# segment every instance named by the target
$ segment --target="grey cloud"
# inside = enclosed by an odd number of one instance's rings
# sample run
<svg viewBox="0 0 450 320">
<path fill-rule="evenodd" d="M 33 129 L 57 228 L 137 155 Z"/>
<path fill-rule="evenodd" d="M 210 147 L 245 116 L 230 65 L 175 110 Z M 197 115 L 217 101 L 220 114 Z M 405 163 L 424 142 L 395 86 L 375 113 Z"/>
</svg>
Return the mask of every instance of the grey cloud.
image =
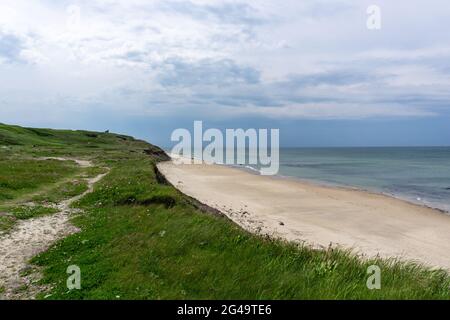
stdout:
<svg viewBox="0 0 450 320">
<path fill-rule="evenodd" d="M 1 31 L 0 32 L 0 57 L 4 58 L 8 63 L 18 62 L 22 61 L 20 57 L 20 53 L 24 46 L 22 40 L 16 36 L 11 34 L 7 34 Z"/>
<path fill-rule="evenodd" d="M 303 75 L 293 75 L 289 76 L 287 80 L 280 83 L 280 85 L 291 88 L 295 88 L 308 86 L 327 85 L 336 85 L 336 86 L 353 84 L 367 82 L 374 79 L 374 77 L 368 74 L 353 70 L 342 70 L 338 71 L 334 71 Z"/>
<path fill-rule="evenodd" d="M 439 95 L 431 93 L 413 93 L 409 92 L 399 93 L 390 93 L 388 92 L 384 94 L 380 94 L 378 97 L 374 96 L 371 100 L 376 103 L 383 104 L 396 103 L 404 105 L 424 107 L 428 107 L 437 111 L 437 109 L 448 109 L 450 112 L 450 94 Z"/>
<path fill-rule="evenodd" d="M 139 25 L 139 24 L 130 28 L 130 29 L 132 32 L 143 33 L 147 33 L 149 32 L 155 34 L 161 34 L 161 30 L 160 29 L 156 27 L 143 24 Z"/>
<path fill-rule="evenodd" d="M 144 62 L 145 60 L 145 55 L 143 52 L 137 51 L 130 51 L 122 55 L 116 56 L 116 58 L 134 62 Z"/>
<path fill-rule="evenodd" d="M 335 2 L 325 1 L 315 1 L 308 3 L 304 14 L 318 18 L 328 17 L 338 15 L 349 11 L 355 8 L 355 6 L 351 5 L 347 2 L 339 1 Z"/>
<path fill-rule="evenodd" d="M 422 110 L 444 109 L 450 107 L 450 95 L 437 93 L 435 88 L 429 90 L 422 88 L 421 92 L 412 93 L 409 87 L 392 89 L 385 81 L 391 75 L 380 75 L 369 69 L 365 70 L 356 70 L 352 68 L 302 75 L 291 75 L 282 81 L 268 82 L 263 82 L 260 78 L 259 72 L 252 68 L 238 65 L 231 60 L 221 60 L 217 61 L 203 60 L 195 63 L 178 59 L 167 60 L 159 78 L 160 84 L 167 89 L 150 98 L 161 104 L 170 104 L 174 102 L 174 97 L 177 93 L 177 103 L 184 105 L 208 105 L 213 108 L 228 107 L 284 107 L 288 105 L 322 104 L 337 105 L 369 105 L 384 108 L 388 105 L 409 108 L 418 108 Z M 180 95 L 179 87 L 189 89 Z"/>
<path fill-rule="evenodd" d="M 160 8 L 166 11 L 189 15 L 196 19 L 202 20 L 207 19 L 213 19 L 218 22 L 230 24 L 247 24 L 256 25 L 264 23 L 266 20 L 259 15 L 256 9 L 245 3 L 225 3 L 217 5 L 204 5 L 196 4 L 190 1 L 168 1 L 160 4 Z"/>
<path fill-rule="evenodd" d="M 191 63 L 178 59 L 169 59 L 164 64 L 162 73 L 159 77 L 159 82 L 164 86 L 179 86 L 183 87 L 202 86 L 210 86 L 208 85 L 218 86 L 242 84 L 242 83 L 255 84 L 259 82 L 260 75 L 258 71 L 252 68 L 239 66 L 233 61 L 228 59 L 218 60 L 205 59 L 197 62 Z"/>
<path fill-rule="evenodd" d="M 305 105 L 309 108 L 326 104 L 337 114 L 347 103 L 355 106 L 351 111 L 369 105 L 389 114 L 389 108 L 399 106 L 403 108 L 449 112 L 450 96 L 446 87 L 450 81 L 450 50 L 439 50 L 448 42 L 448 33 L 442 32 L 442 28 L 448 25 L 448 8 L 443 1 L 433 0 L 434 4 L 421 5 L 419 0 L 404 13 L 404 5 L 392 1 L 383 0 L 383 12 L 396 17 L 395 21 L 384 19 L 382 31 L 375 33 L 365 29 L 366 7 L 364 3 L 347 0 L 314 0 L 258 3 L 259 11 L 243 1 L 239 3 L 184 1 L 96 1 L 80 0 L 75 2 L 81 7 L 86 29 L 77 37 L 55 37 L 62 30 L 56 30 L 50 20 L 48 25 L 42 16 L 30 25 L 30 30 L 54 30 L 39 41 L 32 41 L 28 35 L 20 37 L 0 32 L 0 61 L 20 61 L 21 52 L 26 44 L 30 56 L 39 52 L 45 57 L 67 57 L 73 48 L 75 61 L 52 60 L 52 69 L 58 71 L 54 81 L 65 89 L 86 99 L 96 95 L 123 110 L 143 106 L 164 111 L 176 106 L 188 113 L 197 108 L 211 108 L 213 113 L 220 108 L 234 111 L 248 108 L 271 112 Z M 82 90 L 74 86 L 67 75 L 79 65 L 85 79 L 103 79 Z M 15 86 L 15 91 L 34 90 L 36 82 L 24 85 L 30 75 L 24 73 Z M 56 6 L 58 14 L 64 14 L 66 5 L 73 4 L 70 0 L 55 1 L 45 0 L 49 9 Z M 45 95 L 51 96 L 59 91 L 49 84 Z M 107 90 L 118 83 L 124 86 L 123 90 Z M 291 49 L 285 50 L 278 43 L 290 44 Z M 7 30 L 22 31 L 12 24 Z M 16 75 L 21 68 L 11 69 L 11 74 Z M 2 70 L 4 80 L 11 76 Z M 284 116 L 289 117 L 289 112 L 285 110 Z M 320 118 L 320 110 L 314 114 Z"/>
</svg>

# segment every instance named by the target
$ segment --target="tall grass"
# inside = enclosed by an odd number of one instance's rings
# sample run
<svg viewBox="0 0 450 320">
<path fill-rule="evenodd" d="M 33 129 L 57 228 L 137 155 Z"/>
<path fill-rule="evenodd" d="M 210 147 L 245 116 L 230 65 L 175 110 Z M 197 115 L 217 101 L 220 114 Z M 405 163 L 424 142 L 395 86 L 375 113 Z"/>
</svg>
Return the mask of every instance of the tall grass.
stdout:
<svg viewBox="0 0 450 320">
<path fill-rule="evenodd" d="M 172 188 L 157 182 L 152 167 L 152 159 L 127 160 L 117 165 L 105 179 L 95 187 L 95 191 L 84 198 L 78 204 L 87 213 L 76 218 L 75 222 L 83 231 L 68 238 L 33 261 L 46 268 L 44 282 L 57 284 L 50 299 L 177 299 L 448 299 L 450 295 L 448 275 L 442 271 L 431 271 L 417 265 L 379 259 L 367 261 L 362 261 L 350 253 L 339 250 L 313 250 L 307 247 L 256 236 L 244 231 L 226 218 L 202 212 L 194 208 L 188 199 Z M 66 288 L 66 270 L 68 263 L 80 266 L 82 273 L 82 290 L 68 292 Z M 369 290 L 366 285 L 368 266 L 377 264 L 381 269 L 382 286 L 380 290 Z"/>
</svg>

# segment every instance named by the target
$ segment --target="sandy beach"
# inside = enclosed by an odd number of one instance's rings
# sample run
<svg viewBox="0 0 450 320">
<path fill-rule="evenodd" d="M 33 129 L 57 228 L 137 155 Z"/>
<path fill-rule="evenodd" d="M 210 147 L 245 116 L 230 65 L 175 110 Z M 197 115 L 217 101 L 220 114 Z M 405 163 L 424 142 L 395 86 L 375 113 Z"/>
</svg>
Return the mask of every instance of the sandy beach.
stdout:
<svg viewBox="0 0 450 320">
<path fill-rule="evenodd" d="M 216 165 L 193 165 L 165 162 L 158 165 L 159 169 L 172 184 L 184 193 L 222 212 L 244 228 L 250 231 L 282 238 L 291 241 L 298 241 L 319 248 L 331 245 L 348 249 L 352 249 L 355 253 L 370 257 L 378 255 L 416 261 L 434 267 L 440 267 L 450 270 L 450 216 L 439 211 L 383 195 L 343 188 L 322 186 L 307 182 L 256 175 L 239 169 Z"/>
</svg>

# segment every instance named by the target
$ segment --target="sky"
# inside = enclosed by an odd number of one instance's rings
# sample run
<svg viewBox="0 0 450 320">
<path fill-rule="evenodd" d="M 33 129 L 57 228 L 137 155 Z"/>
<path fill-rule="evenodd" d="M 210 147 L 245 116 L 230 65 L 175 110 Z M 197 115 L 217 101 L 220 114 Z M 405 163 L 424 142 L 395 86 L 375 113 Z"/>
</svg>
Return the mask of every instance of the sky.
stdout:
<svg viewBox="0 0 450 320">
<path fill-rule="evenodd" d="M 0 122 L 25 126 L 115 131 L 132 135 L 162 146 L 169 146 L 171 132 L 178 128 L 192 129 L 194 120 L 202 120 L 206 128 L 279 128 L 281 146 L 387 146 L 450 145 L 450 3 L 446 0 L 288 0 L 284 1 L 266 0 L 189 0 L 71 0 L 0 0 Z M 381 12 L 380 29 L 368 29 L 367 20 L 372 16 L 366 11 L 370 5 L 377 5 Z"/>
</svg>

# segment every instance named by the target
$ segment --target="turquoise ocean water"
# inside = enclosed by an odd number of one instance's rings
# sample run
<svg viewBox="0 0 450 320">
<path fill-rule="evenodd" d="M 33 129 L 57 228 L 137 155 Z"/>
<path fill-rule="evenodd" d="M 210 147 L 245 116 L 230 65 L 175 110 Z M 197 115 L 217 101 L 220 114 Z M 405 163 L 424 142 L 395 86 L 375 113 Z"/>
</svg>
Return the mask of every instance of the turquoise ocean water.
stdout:
<svg viewBox="0 0 450 320">
<path fill-rule="evenodd" d="M 279 176 L 311 181 L 320 184 L 356 188 L 389 195 L 412 202 L 436 208 L 450 213 L 450 147 L 356 147 L 352 148 L 280 148 L 280 157 Z M 237 165 L 237 167 L 254 172 L 258 171 L 259 165 Z M 245 160 L 248 164 L 248 156 Z M 248 150 L 244 152 L 248 155 Z"/>
<path fill-rule="evenodd" d="M 450 212 L 450 147 L 378 147 L 374 148 L 281 148 L 280 153 L 280 166 L 279 175 L 303 179 L 326 184 L 358 188 L 375 192 L 383 193 Z"/>
</svg>

